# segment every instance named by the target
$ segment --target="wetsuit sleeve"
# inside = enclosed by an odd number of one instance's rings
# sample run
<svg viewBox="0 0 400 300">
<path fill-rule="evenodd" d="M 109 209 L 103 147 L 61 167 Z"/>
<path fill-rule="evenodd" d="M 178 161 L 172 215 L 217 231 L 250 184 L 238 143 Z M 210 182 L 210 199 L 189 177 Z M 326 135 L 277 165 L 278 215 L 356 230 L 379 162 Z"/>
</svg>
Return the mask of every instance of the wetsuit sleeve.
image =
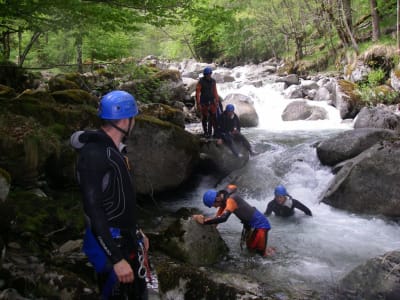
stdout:
<svg viewBox="0 0 400 300">
<path fill-rule="evenodd" d="M 240 133 L 241 128 L 240 121 L 239 117 L 235 114 L 234 121 L 234 128 L 236 128 Z"/>
<path fill-rule="evenodd" d="M 200 96 L 202 87 L 200 81 L 199 81 L 196 86 L 196 102 L 199 109 L 200 106 Z"/>
<path fill-rule="evenodd" d="M 89 151 L 84 151 L 80 156 L 80 163 L 78 160 L 78 170 L 80 186 L 83 194 L 83 201 L 85 213 L 89 219 L 90 224 L 90 228 L 102 248 L 113 264 L 114 264 L 123 259 L 123 256 L 120 250 L 115 243 L 111 235 L 110 230 L 108 225 L 108 221 L 103 208 L 103 183 L 104 177 L 109 171 L 104 164 L 99 163 L 106 160 L 105 155 L 100 155 L 98 151 Z"/>
<path fill-rule="evenodd" d="M 212 90 L 215 101 L 215 102 L 218 106 L 219 98 L 219 97 L 216 86 L 216 82 L 214 81 L 213 80 Z"/>
<path fill-rule="evenodd" d="M 295 199 L 293 199 L 294 207 L 304 212 L 306 215 L 311 216 L 312 216 L 312 214 L 311 210 L 299 201 Z"/>
<path fill-rule="evenodd" d="M 229 217 L 231 214 L 230 212 L 225 210 L 222 214 L 211 219 L 206 220 L 203 224 L 208 225 L 213 224 L 217 224 L 221 223 L 226 222 Z"/>
<path fill-rule="evenodd" d="M 267 208 L 264 214 L 268 216 L 272 214 L 274 206 L 274 200 L 273 200 L 269 202 L 267 206 Z"/>
</svg>

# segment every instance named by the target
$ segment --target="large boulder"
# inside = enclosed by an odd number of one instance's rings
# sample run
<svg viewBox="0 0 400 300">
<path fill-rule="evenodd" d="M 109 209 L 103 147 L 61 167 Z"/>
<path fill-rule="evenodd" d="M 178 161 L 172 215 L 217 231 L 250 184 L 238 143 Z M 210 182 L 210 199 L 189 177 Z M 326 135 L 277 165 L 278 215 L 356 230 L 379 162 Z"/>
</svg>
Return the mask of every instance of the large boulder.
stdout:
<svg viewBox="0 0 400 300">
<path fill-rule="evenodd" d="M 218 145 L 216 141 L 212 140 L 201 140 L 200 155 L 202 161 L 201 166 L 209 171 L 209 170 L 213 170 L 217 173 L 225 176 L 235 170 L 242 168 L 246 164 L 249 159 L 249 154 L 247 149 L 241 144 L 234 142 L 235 145 L 239 151 L 242 155 L 242 157 L 238 157 L 234 155 L 229 147 L 225 144 Z"/>
<path fill-rule="evenodd" d="M 325 140 L 319 143 L 316 148 L 317 150 L 317 155 L 322 164 L 326 165 L 333 166 L 345 160 L 353 158 L 379 141 L 396 137 L 396 133 L 390 130 L 370 128 L 361 128 L 359 129 L 351 130 L 343 132 L 334 137 Z"/>
<path fill-rule="evenodd" d="M 357 299 L 372 300 L 382 299 L 389 300 L 395 300 L 400 299 L 400 251 L 393 251 L 371 259 L 362 264 L 354 269 L 339 281 L 339 289 L 340 299 L 347 300 L 359 300 Z"/>
<path fill-rule="evenodd" d="M 363 128 L 367 127 L 374 128 L 381 128 L 394 130 L 400 133 L 400 116 L 396 114 L 387 107 L 364 107 L 358 114 L 354 124 L 354 128 Z"/>
<path fill-rule="evenodd" d="M 240 94 L 228 94 L 223 101 L 224 104 L 233 104 L 235 107 L 235 112 L 238 116 L 242 127 L 254 127 L 258 126 L 259 119 L 256 111 L 254 107 L 253 102 L 250 97 Z"/>
<path fill-rule="evenodd" d="M 161 299 L 211 299 L 215 300 L 264 299 L 275 299 L 274 294 L 269 286 L 261 283 L 243 274 L 228 272 L 222 272 L 215 269 L 205 268 L 194 268 L 190 265 L 178 264 L 164 257 L 160 257 L 156 262 L 156 269 L 158 278 L 159 288 Z M 279 293 L 281 299 L 288 299 L 284 293 Z"/>
<path fill-rule="evenodd" d="M 357 213 L 361 213 L 386 216 L 396 218 L 400 217 L 400 188 L 399 184 L 400 178 L 400 169 L 396 167 L 400 164 L 400 140 L 394 141 L 384 141 L 376 144 L 352 159 L 345 161 L 331 183 L 322 200 L 325 203 L 335 207 Z"/>
<path fill-rule="evenodd" d="M 354 118 L 358 113 L 360 109 L 360 105 L 356 103 L 361 103 L 360 97 L 358 93 L 356 92 L 357 88 L 356 84 L 352 82 L 344 80 L 338 80 L 332 95 L 333 96 L 332 101 L 332 105 L 338 109 L 340 113 L 340 117 L 343 119 L 350 118 Z"/>
<path fill-rule="evenodd" d="M 285 121 L 308 120 L 323 120 L 327 118 L 327 111 L 323 108 L 316 106 L 309 105 L 306 101 L 299 100 L 301 101 L 294 101 L 289 104 L 285 109 L 282 114 L 282 120 Z"/>
<path fill-rule="evenodd" d="M 227 255 L 229 250 L 228 248 L 215 226 L 201 225 L 199 224 L 190 217 L 175 219 L 166 229 L 159 232 L 157 237 L 154 237 L 153 243 L 156 243 L 155 247 L 161 250 L 168 255 L 182 262 L 188 263 L 195 266 L 202 266 L 211 265 L 217 263 Z"/>
<path fill-rule="evenodd" d="M 191 175 L 199 160 L 199 143 L 196 137 L 183 129 L 171 123 L 149 116 L 143 115 L 136 118 L 136 124 L 134 129 L 134 133 L 128 140 L 128 156 L 133 166 L 138 194 L 150 194 L 175 189 L 187 180 Z"/>
</svg>

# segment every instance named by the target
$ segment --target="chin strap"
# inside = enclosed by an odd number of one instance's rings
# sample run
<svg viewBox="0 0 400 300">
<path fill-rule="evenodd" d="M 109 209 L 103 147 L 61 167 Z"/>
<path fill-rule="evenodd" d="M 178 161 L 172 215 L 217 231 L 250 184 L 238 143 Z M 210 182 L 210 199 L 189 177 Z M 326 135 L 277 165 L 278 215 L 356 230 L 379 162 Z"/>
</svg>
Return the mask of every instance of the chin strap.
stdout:
<svg viewBox="0 0 400 300">
<path fill-rule="evenodd" d="M 129 137 L 130 131 L 129 129 L 128 131 L 127 131 L 119 127 L 112 122 L 108 122 L 111 126 L 119 131 L 124 135 L 123 140 L 124 142 L 126 138 L 128 135 Z M 131 126 L 133 118 L 129 118 L 129 125 L 128 127 L 130 130 Z"/>
</svg>

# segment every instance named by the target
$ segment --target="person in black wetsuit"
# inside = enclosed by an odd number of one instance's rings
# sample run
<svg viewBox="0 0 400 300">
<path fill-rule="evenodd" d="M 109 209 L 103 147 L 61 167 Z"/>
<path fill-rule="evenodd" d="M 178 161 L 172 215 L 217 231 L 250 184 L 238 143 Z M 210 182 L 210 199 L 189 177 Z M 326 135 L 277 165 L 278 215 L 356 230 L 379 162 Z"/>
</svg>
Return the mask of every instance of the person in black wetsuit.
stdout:
<svg viewBox="0 0 400 300">
<path fill-rule="evenodd" d="M 77 131 L 71 137 L 71 145 L 78 151 L 77 170 L 77 179 L 82 192 L 86 227 L 83 249 L 96 271 L 102 299 L 148 299 L 145 276 L 147 270 L 143 270 L 144 266 L 142 262 L 148 247 L 148 240 L 138 228 L 136 221 L 136 201 L 135 188 L 130 173 L 130 166 L 126 158 L 121 152 L 125 145 L 121 142 L 131 133 L 135 122 L 134 118 L 138 113 L 136 102 L 133 96 L 123 91 L 112 91 L 102 97 L 98 115 L 103 121 L 102 127 L 95 131 Z"/>
<path fill-rule="evenodd" d="M 195 96 L 197 108 L 201 114 L 202 125 L 205 138 L 209 138 L 212 136 L 212 132 L 214 129 L 214 136 L 216 135 L 217 127 L 217 114 L 219 106 L 219 97 L 216 86 L 216 81 L 211 77 L 212 73 L 212 69 L 210 67 L 206 67 L 203 71 L 203 76 L 198 82 L 196 86 L 196 92 Z"/>
<path fill-rule="evenodd" d="M 249 142 L 244 135 L 242 135 L 240 131 L 241 129 L 239 117 L 235 113 L 235 107 L 231 104 L 227 104 L 224 111 L 218 120 L 218 126 L 217 137 L 219 138 L 218 143 L 219 144 L 225 143 L 231 150 L 234 155 L 238 157 L 242 157 L 243 156 L 236 147 L 235 142 L 240 142 L 248 151 L 251 156 L 258 154 L 254 152 Z"/>
<path fill-rule="evenodd" d="M 273 211 L 275 215 L 283 217 L 288 217 L 294 215 L 296 208 L 304 212 L 307 216 L 312 216 L 312 211 L 299 201 L 291 197 L 287 192 L 285 187 L 279 184 L 275 189 L 274 193 L 276 198 L 269 202 L 266 210 L 264 214 L 269 216 Z"/>
</svg>

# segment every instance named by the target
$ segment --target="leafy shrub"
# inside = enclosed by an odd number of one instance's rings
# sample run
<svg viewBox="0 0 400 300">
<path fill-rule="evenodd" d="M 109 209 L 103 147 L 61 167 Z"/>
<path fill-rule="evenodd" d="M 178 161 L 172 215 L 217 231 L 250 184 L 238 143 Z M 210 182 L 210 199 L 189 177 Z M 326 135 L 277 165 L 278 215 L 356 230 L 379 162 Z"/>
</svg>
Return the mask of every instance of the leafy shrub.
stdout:
<svg viewBox="0 0 400 300">
<path fill-rule="evenodd" d="M 384 70 L 380 68 L 373 70 L 368 74 L 368 82 L 371 87 L 375 87 L 379 85 L 384 83 L 385 77 L 386 76 Z"/>
<path fill-rule="evenodd" d="M 361 101 L 365 103 L 368 106 L 372 106 L 376 105 L 380 103 L 390 105 L 398 102 L 399 98 L 399 93 L 393 90 L 386 86 L 369 86 L 364 84 L 358 87 L 356 91 L 360 97 Z"/>
</svg>

